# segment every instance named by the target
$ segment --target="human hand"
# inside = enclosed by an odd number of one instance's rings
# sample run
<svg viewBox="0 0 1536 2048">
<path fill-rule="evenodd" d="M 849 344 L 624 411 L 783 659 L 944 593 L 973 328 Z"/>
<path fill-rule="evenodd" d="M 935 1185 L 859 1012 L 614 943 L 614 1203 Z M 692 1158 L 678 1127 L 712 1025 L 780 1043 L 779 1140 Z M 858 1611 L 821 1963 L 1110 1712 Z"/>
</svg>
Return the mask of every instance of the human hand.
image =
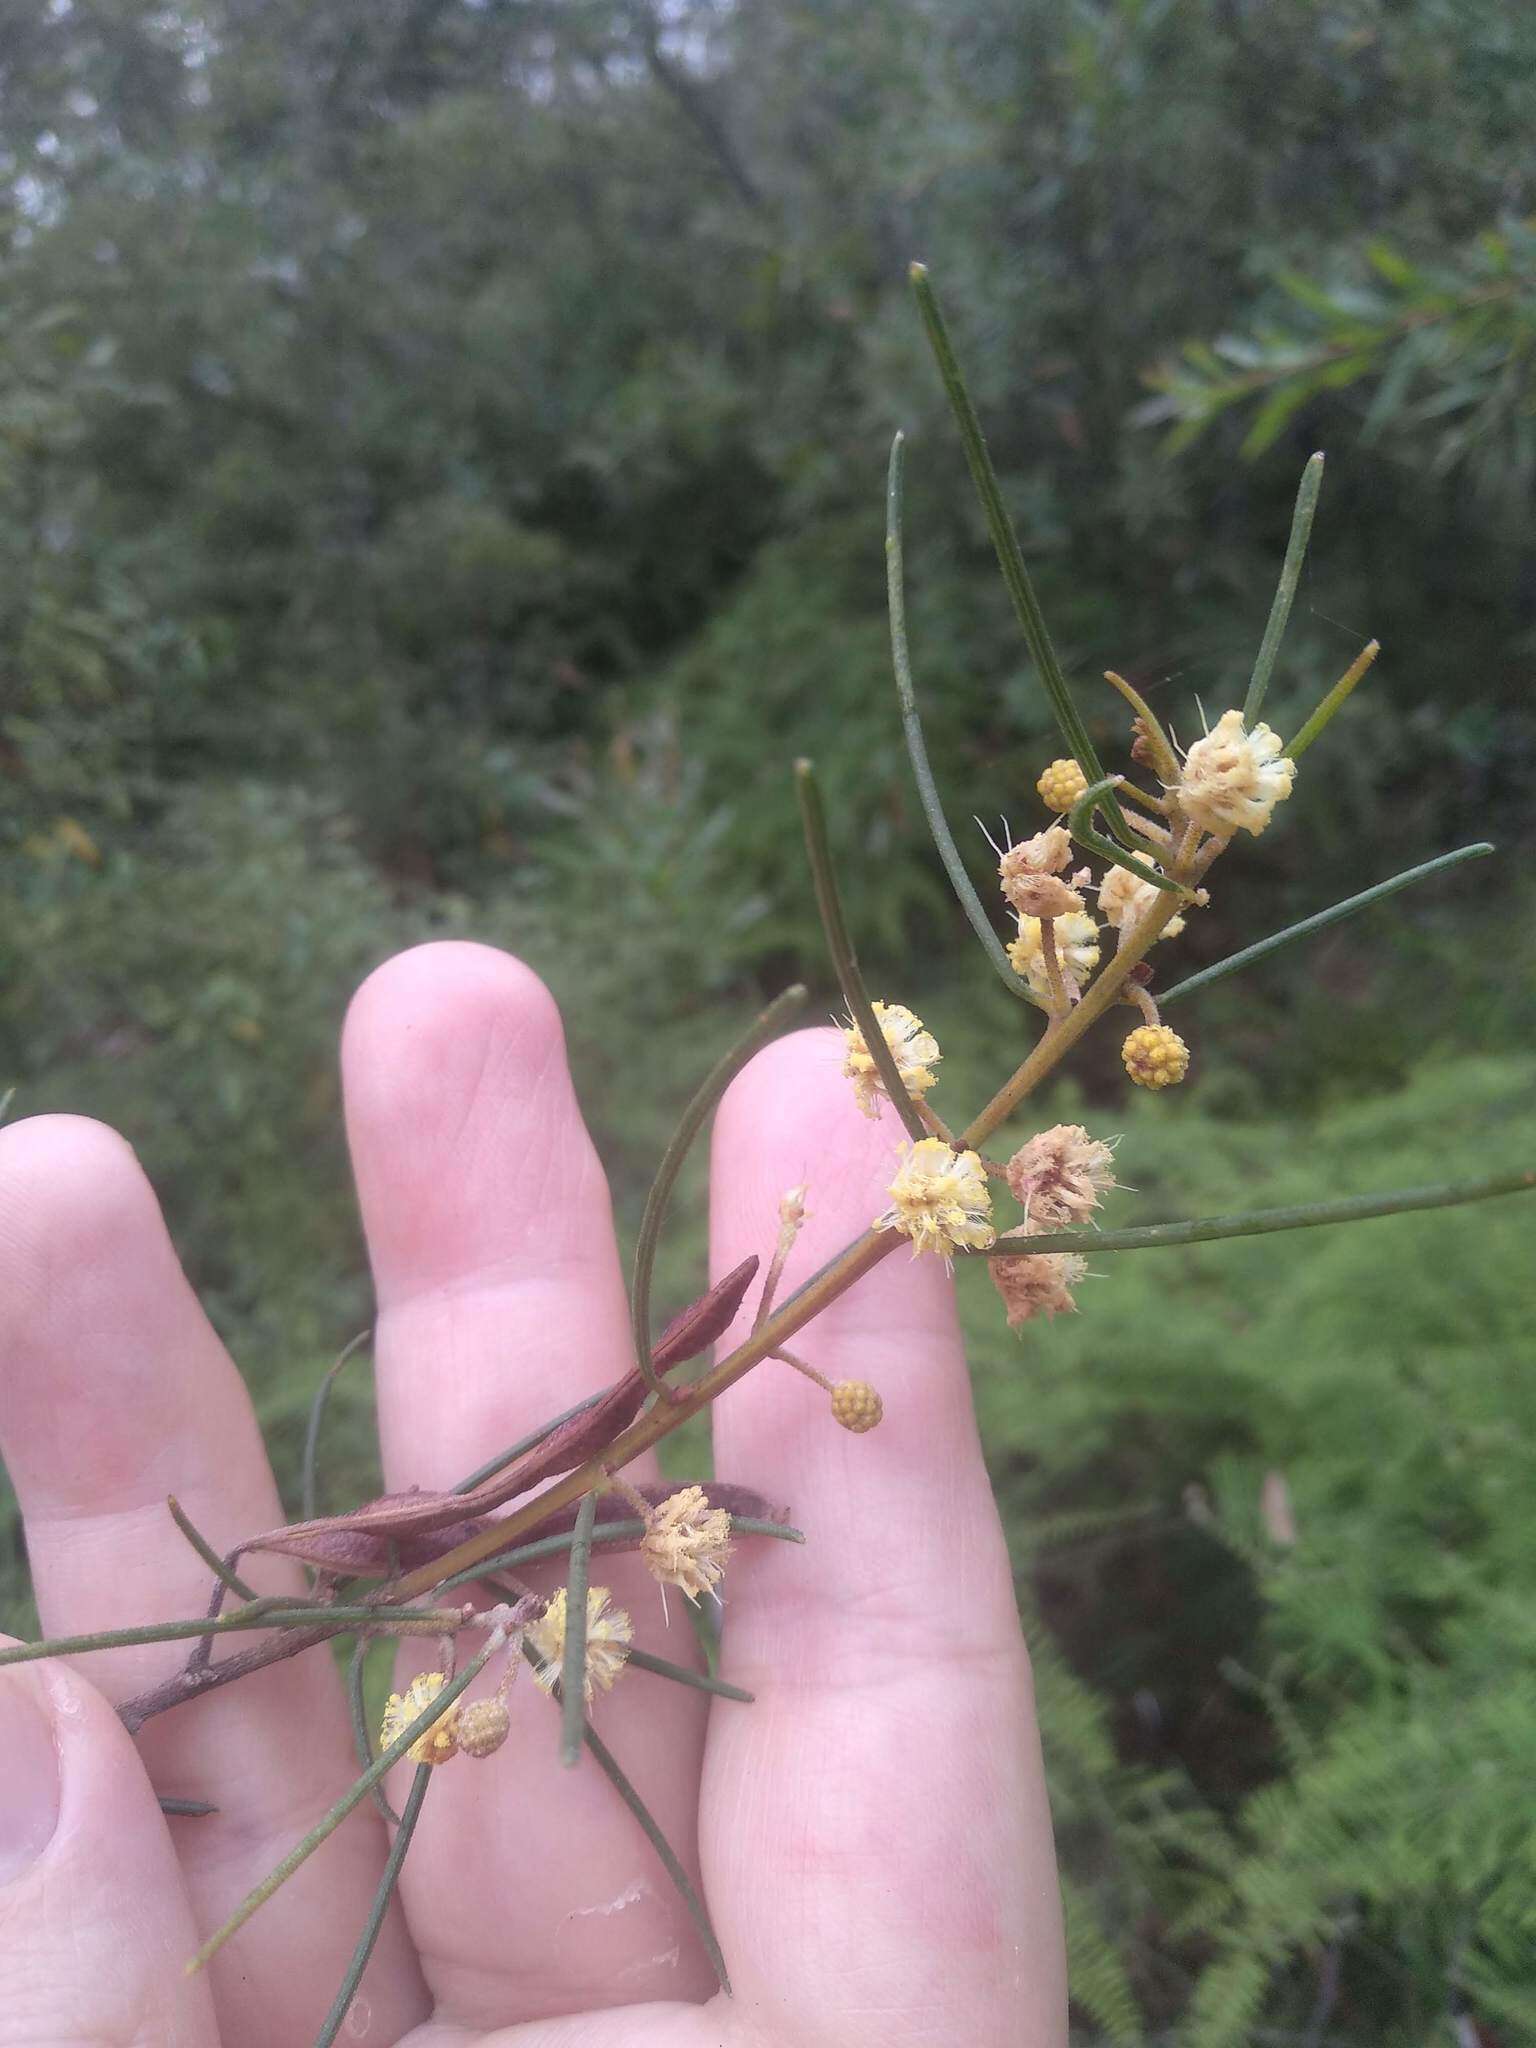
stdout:
<svg viewBox="0 0 1536 2048">
<path fill-rule="evenodd" d="M 949 1282 L 941 1263 L 898 1253 L 856 1284 L 796 1340 L 825 1375 L 874 1380 L 886 1404 L 878 1433 L 850 1438 L 805 1379 L 769 1361 L 724 1395 L 713 1414 L 718 1470 L 788 1504 L 808 1546 L 742 1542 L 729 1569 L 722 1675 L 754 1692 L 754 1706 L 710 1700 L 633 1669 L 593 1718 L 704 1891 L 735 1994 L 719 1997 L 693 1928 L 634 1821 L 590 1759 L 559 1769 L 554 1709 L 527 1681 L 512 1690 L 513 1733 L 495 1758 L 440 1769 L 343 2040 L 427 2048 L 916 2048 L 1051 2048 L 1065 2039 L 1064 1967 L 1048 1813 L 1008 1560 L 978 1446 Z M 196 1977 L 183 1962 L 357 1773 L 331 1657 L 310 1652 L 157 1718 L 133 1744 L 108 1705 L 165 1677 L 180 1649 L 161 1644 L 0 1671 L 0 2048 L 109 2041 L 181 2048 L 306 2048 L 343 1976 L 387 1851 L 384 1824 L 364 1805 Z M 632 1354 L 606 1186 L 572 1095 L 555 1006 L 525 967 L 484 947 L 443 943 L 404 954 L 374 974 L 353 1003 L 343 1042 L 348 1129 L 377 1292 L 376 1373 L 386 1486 L 447 1487 L 491 1450 L 625 1371 Z M 168 1493 L 221 1548 L 284 1519 L 244 1388 L 183 1278 L 149 1188 L 127 1146 L 98 1124 L 45 1116 L 0 1132 L 0 1445 L 20 1497 L 44 1628 L 57 1635 L 200 1613 L 209 1579 L 166 1515 Z M 881 1204 L 899 1128 L 857 1114 L 832 1032 L 777 1042 L 736 1081 L 716 1120 L 711 1217 L 713 1274 L 772 1246 L 782 1192 L 807 1181 L 809 1219 L 786 1276 L 791 1287 L 866 1226 Z M 600 1575 L 635 1618 L 637 1642 L 687 1662 L 690 1630 L 633 1559 L 602 1559 Z M 259 1590 L 299 1590 L 297 1567 L 263 1558 L 249 1567 Z M 216 1818 L 165 1820 L 156 1793 L 215 1801 Z M 432 1660 L 407 1642 L 404 1677 Z"/>
</svg>

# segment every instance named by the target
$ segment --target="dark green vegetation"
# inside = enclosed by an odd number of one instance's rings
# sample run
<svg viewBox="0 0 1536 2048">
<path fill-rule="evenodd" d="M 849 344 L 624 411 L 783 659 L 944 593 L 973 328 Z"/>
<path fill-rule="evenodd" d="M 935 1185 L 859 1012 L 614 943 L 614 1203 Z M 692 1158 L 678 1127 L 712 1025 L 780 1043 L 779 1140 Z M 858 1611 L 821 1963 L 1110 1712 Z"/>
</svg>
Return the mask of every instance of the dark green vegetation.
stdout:
<svg viewBox="0 0 1536 2048">
<path fill-rule="evenodd" d="M 1103 1032 L 1058 1107 L 1125 1134 L 1115 1223 L 1485 1173 L 1536 1153 L 1530 798 L 1536 773 L 1532 173 L 1536 15 L 1502 1 L 764 0 L 668 7 L 463 0 L 78 0 L 6 13 L 0 60 L 0 1072 L 23 1108 L 102 1114 L 139 1145 L 194 1275 L 249 1374 L 290 1482 L 313 1381 L 368 1306 L 338 1135 L 333 1039 L 347 993 L 372 962 L 426 933 L 466 932 L 520 949 L 553 981 L 627 1230 L 678 1107 L 746 1014 L 795 973 L 827 992 L 788 767 L 816 755 L 854 925 L 875 992 L 913 1003 L 951 1051 L 940 1107 L 973 1110 L 1010 1061 L 1025 1014 L 992 984 L 931 854 L 903 760 L 883 619 L 882 488 L 890 430 L 907 428 L 909 625 L 936 769 L 952 810 L 1040 823 L 1030 784 L 1053 745 L 904 285 L 909 256 L 934 267 L 1077 700 L 1106 759 L 1124 757 L 1124 709 L 1096 676 L 1120 668 L 1182 736 L 1243 694 L 1306 453 L 1330 451 L 1313 553 L 1266 713 L 1288 734 L 1371 633 L 1386 649 L 1264 841 L 1230 858 L 1166 979 L 1466 838 L 1502 851 L 1179 1008 L 1198 1078 L 1170 1101 L 1129 1103 Z M 980 1272 L 965 1280 L 984 1415 L 1033 1627 L 1070 1895 L 1082 2039 L 1466 2046 L 1536 2037 L 1536 1772 L 1531 1215 L 1521 1205 L 1105 1261 L 1076 1321 L 1008 1339 Z M 340 1381 L 326 1443 L 334 1504 L 371 1488 L 365 1364 Z M 697 1193 L 667 1234 L 657 1317 L 697 1280 Z"/>
</svg>

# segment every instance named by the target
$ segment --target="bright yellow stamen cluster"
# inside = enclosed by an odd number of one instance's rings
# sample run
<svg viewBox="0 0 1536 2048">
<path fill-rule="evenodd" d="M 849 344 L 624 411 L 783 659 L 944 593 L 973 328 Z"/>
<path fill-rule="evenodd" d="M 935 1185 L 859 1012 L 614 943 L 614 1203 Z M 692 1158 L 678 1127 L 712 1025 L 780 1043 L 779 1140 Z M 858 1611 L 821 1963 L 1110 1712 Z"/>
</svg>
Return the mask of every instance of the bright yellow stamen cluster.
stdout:
<svg viewBox="0 0 1536 2048">
<path fill-rule="evenodd" d="M 984 1249 L 992 1243 L 991 1196 L 982 1162 L 974 1151 L 956 1152 L 939 1138 L 919 1139 L 908 1152 L 890 1188 L 891 1207 L 876 1220 L 876 1228 L 893 1228 L 909 1238 L 916 1252 L 934 1252 L 946 1257 L 957 1248 Z"/>
<path fill-rule="evenodd" d="M 912 1011 L 901 1004 L 889 1004 L 877 1000 L 870 1004 L 908 1095 L 921 1098 L 936 1084 L 934 1070 L 942 1056 L 936 1041 Z M 878 1116 L 880 1100 L 886 1092 L 859 1025 L 851 1022 L 843 1028 L 846 1051 L 843 1072 L 853 1082 L 859 1107 L 868 1117 Z"/>
<path fill-rule="evenodd" d="M 1099 959 L 1098 925 L 1087 912 L 1073 912 L 1053 921 L 1053 937 L 1058 962 L 1065 977 L 1078 987 L 1091 974 Z M 1040 918 L 1019 917 L 1017 938 L 1008 946 L 1008 957 L 1016 973 L 1027 979 L 1037 993 L 1049 997 L 1052 992 L 1044 956 Z"/>
<path fill-rule="evenodd" d="M 1075 759 L 1063 758 L 1054 761 L 1044 770 L 1037 782 L 1038 793 L 1049 808 L 1059 813 L 1069 812 L 1088 788 L 1088 783 L 1084 772 Z"/>
<path fill-rule="evenodd" d="M 1131 1032 L 1122 1045 L 1122 1059 L 1131 1080 L 1141 1086 L 1155 1090 L 1181 1082 L 1188 1071 L 1190 1057 L 1187 1045 L 1178 1034 L 1165 1025 L 1143 1025 Z"/>
<path fill-rule="evenodd" d="M 448 1683 L 442 1671 L 418 1674 L 403 1693 L 392 1693 L 387 1700 L 380 1729 L 380 1748 L 388 1748 L 427 1708 Z M 413 1743 L 405 1754 L 415 1764 L 441 1764 L 452 1758 L 458 1751 L 454 1709 L 450 1709 Z"/>
</svg>

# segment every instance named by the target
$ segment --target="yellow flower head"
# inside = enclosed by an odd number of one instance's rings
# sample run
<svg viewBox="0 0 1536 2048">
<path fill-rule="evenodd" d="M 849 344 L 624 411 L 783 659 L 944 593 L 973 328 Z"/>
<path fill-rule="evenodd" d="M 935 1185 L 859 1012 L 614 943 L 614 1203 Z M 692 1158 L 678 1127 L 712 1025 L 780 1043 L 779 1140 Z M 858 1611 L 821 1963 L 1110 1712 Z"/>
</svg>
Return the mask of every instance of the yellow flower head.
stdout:
<svg viewBox="0 0 1536 2048">
<path fill-rule="evenodd" d="M 387 1700 L 380 1729 L 380 1748 L 388 1748 L 432 1702 L 448 1682 L 443 1672 L 428 1672 L 414 1678 L 404 1693 L 392 1693 Z M 456 1729 L 457 1710 L 452 1707 L 413 1743 L 405 1754 L 415 1764 L 441 1764 L 452 1758 L 458 1749 Z"/>
<path fill-rule="evenodd" d="M 623 1609 L 608 1610 L 609 1592 L 605 1587 L 590 1586 L 587 1595 L 587 1627 L 584 1700 L 590 1706 L 597 1688 L 609 1691 L 624 1668 L 633 1631 L 632 1619 Z M 560 1587 L 552 1597 L 544 1613 L 527 1631 L 527 1640 L 539 1659 L 534 1675 L 544 1690 L 551 1690 L 560 1677 L 565 1645 L 567 1602 L 566 1590 Z"/>
<path fill-rule="evenodd" d="M 1175 795 L 1184 814 L 1206 831 L 1226 837 L 1241 829 L 1257 835 L 1265 830 L 1278 803 L 1290 797 L 1296 764 L 1281 753 L 1282 742 L 1274 731 L 1262 722 L 1248 733 L 1239 710 L 1225 711 L 1214 728 L 1189 748 Z"/>
<path fill-rule="evenodd" d="M 980 1157 L 973 1151 L 956 1152 L 942 1140 L 928 1137 L 911 1145 L 890 1188 L 891 1207 L 876 1220 L 876 1228 L 894 1228 L 911 1240 L 915 1252 L 931 1251 L 947 1257 L 956 1248 L 984 1249 L 993 1242 L 990 1192 Z"/>
<path fill-rule="evenodd" d="M 1057 958 L 1065 976 L 1079 985 L 1093 970 L 1099 959 L 1098 928 L 1094 919 L 1085 912 L 1072 912 L 1054 921 L 1053 932 Z M 1007 948 L 1012 967 L 1040 994 L 1048 997 L 1052 992 L 1041 943 L 1041 920 L 1036 917 L 1019 917 L 1019 936 Z"/>
<path fill-rule="evenodd" d="M 1098 896 L 1099 909 L 1106 921 L 1116 929 L 1137 923 L 1158 899 L 1161 893 L 1151 884 L 1140 879 L 1129 869 L 1116 865 L 1109 869 L 1099 887 Z M 1185 928 L 1183 916 L 1175 916 L 1164 928 L 1160 936 L 1164 938 L 1176 937 Z"/>
<path fill-rule="evenodd" d="M 1005 1169 L 1010 1190 L 1025 1209 L 1030 1229 L 1039 1230 L 1081 1224 L 1099 1204 L 1100 1193 L 1114 1185 L 1112 1147 L 1093 1138 L 1080 1126 L 1058 1125 L 1033 1137 L 1011 1157 Z"/>
<path fill-rule="evenodd" d="M 889 1004 L 876 1000 L 870 1005 L 909 1094 L 921 1098 L 933 1087 L 936 1078 L 933 1069 L 942 1057 L 936 1041 L 910 1009 L 898 1004 Z M 859 1108 L 870 1118 L 878 1115 L 879 1101 L 885 1092 L 877 1069 L 858 1025 L 852 1022 L 843 1028 L 846 1051 L 843 1073 L 853 1081 Z"/>
<path fill-rule="evenodd" d="M 643 1562 L 660 1584 L 676 1586 L 692 1601 L 716 1588 L 731 1553 L 731 1517 L 726 1510 L 712 1508 L 702 1487 L 691 1485 L 671 1495 L 653 1512 L 639 1549 Z"/>
<path fill-rule="evenodd" d="M 1088 783 L 1083 770 L 1075 759 L 1063 758 L 1052 761 L 1039 778 L 1037 784 L 1038 793 L 1049 808 L 1063 814 L 1071 810 L 1087 789 Z"/>
<path fill-rule="evenodd" d="M 1076 1311 L 1076 1302 L 1071 1290 L 1081 1280 L 1086 1269 L 1086 1260 L 1070 1254 L 1026 1254 L 1018 1257 L 988 1260 L 993 1280 L 1003 1301 L 1010 1329 L 1042 1313 L 1049 1319 L 1060 1313 Z"/>
</svg>

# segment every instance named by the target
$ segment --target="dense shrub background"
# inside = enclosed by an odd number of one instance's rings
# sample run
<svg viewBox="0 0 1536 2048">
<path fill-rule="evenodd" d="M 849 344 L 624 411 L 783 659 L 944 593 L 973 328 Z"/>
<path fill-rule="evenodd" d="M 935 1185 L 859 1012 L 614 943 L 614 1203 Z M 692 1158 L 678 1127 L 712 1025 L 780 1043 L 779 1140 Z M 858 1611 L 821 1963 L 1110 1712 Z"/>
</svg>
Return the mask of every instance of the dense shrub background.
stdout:
<svg viewBox="0 0 1536 2048">
<path fill-rule="evenodd" d="M 61 1 L 4 17 L 0 62 L 0 1071 L 24 1112 L 63 1107 L 108 1117 L 139 1146 L 193 1275 L 247 1372 L 289 1481 L 313 1381 L 369 1304 L 339 1136 L 333 1042 L 348 992 L 390 950 L 430 933 L 468 933 L 522 950 L 555 986 L 626 1230 L 677 1106 L 745 1013 L 795 973 L 831 1002 L 797 842 L 788 761 L 818 756 L 867 964 L 941 1032 L 950 1102 L 980 1100 L 1019 1030 L 945 895 L 906 777 L 884 648 L 881 485 L 890 430 L 908 429 L 910 619 L 936 763 L 955 810 L 1029 823 L 1046 726 L 905 296 L 904 261 L 925 256 L 946 298 L 1064 657 L 1106 753 L 1125 737 L 1102 667 L 1129 673 L 1182 733 L 1238 696 L 1264 619 L 1301 459 L 1330 451 L 1312 564 L 1271 702 L 1286 731 L 1373 632 L 1387 651 L 1263 845 L 1235 854 L 1183 950 L 1192 965 L 1461 839 L 1494 837 L 1502 855 L 1188 1004 L 1199 1078 L 1174 1101 L 1129 1102 L 1103 1045 L 1050 1107 L 1123 1132 L 1121 1220 L 1471 1174 L 1529 1160 L 1536 1138 L 1530 800 L 1536 766 L 1532 178 L 1536 16 L 1496 0 L 629 0 Z M 1531 1221 L 1518 1206 L 1105 1262 L 1078 1319 L 1010 1340 L 975 1274 L 965 1302 L 987 1439 L 1020 1564 L 1067 1875 L 1082 2040 L 1494 2045 L 1536 2038 L 1535 1684 Z M 326 1483 L 339 1502 L 372 1485 L 365 1370 L 338 1396 Z M 698 1189 L 669 1242 L 662 1292 L 681 1300 L 698 1274 Z M 5 1600 L 26 1614 L 18 1535 L 6 1516 Z M 616 1062 L 637 1041 L 659 1048 L 641 1089 Z"/>
</svg>

